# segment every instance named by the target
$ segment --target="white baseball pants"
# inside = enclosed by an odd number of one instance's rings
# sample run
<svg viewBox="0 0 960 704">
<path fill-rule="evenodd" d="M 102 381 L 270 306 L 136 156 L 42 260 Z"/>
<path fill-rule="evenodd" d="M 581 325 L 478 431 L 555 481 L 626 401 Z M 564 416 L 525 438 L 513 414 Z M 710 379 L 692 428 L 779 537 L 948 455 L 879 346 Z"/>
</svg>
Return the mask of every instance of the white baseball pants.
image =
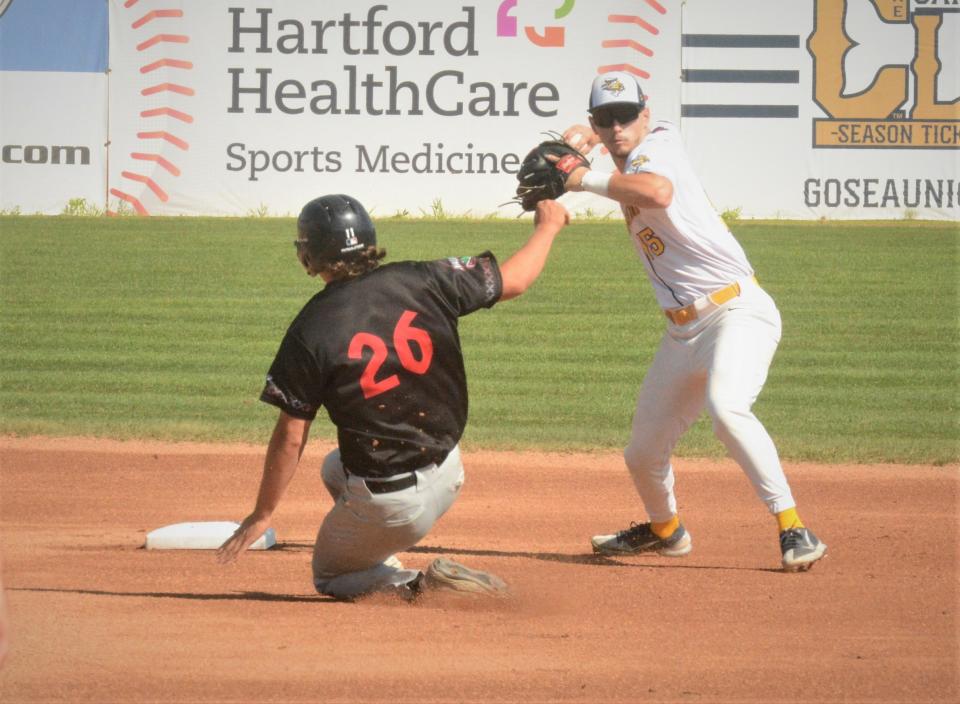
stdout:
<svg viewBox="0 0 960 704">
<path fill-rule="evenodd" d="M 345 472 L 337 449 L 329 453 L 323 462 L 321 476 L 335 503 L 320 527 L 315 544 L 312 563 L 315 586 L 318 592 L 342 599 L 349 599 L 373 592 L 389 590 L 408 583 L 416 577 L 418 570 L 402 569 L 394 554 L 408 549 L 421 540 L 452 505 L 459 494 L 464 481 L 464 471 L 458 445 L 440 465 L 432 464 L 415 471 L 417 484 L 395 492 L 375 494 L 369 490 L 367 480 Z"/>
<path fill-rule="evenodd" d="M 746 474 L 758 496 L 773 514 L 796 506 L 772 439 L 751 409 L 762 388 L 781 336 L 781 319 L 773 299 L 751 279 L 741 283 L 741 294 L 702 318 L 681 327 L 670 322 L 639 392 L 630 441 L 624 452 L 625 461 L 651 521 L 664 523 L 677 513 L 671 453 L 682 434 L 695 422 L 704 408 L 712 419 L 714 432 Z"/>
</svg>

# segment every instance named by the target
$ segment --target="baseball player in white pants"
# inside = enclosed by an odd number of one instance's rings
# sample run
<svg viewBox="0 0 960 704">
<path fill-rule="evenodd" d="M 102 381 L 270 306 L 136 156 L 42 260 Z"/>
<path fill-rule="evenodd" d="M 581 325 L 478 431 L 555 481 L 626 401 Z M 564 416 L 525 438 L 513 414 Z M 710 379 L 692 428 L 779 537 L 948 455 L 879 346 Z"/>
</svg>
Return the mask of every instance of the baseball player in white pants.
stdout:
<svg viewBox="0 0 960 704">
<path fill-rule="evenodd" d="M 347 601 L 368 593 L 394 588 L 399 593 L 418 577 L 418 571 L 404 568 L 395 555 L 418 543 L 455 502 L 465 481 L 459 446 L 455 446 L 440 465 L 431 464 L 409 473 L 417 480 L 402 490 L 374 493 L 370 488 L 371 481 L 378 486 L 404 480 L 405 474 L 381 480 L 366 479 L 349 473 L 342 465 L 339 448 L 326 456 L 321 470 L 322 480 L 335 502 L 319 529 L 312 560 L 314 584 L 318 592 Z"/>
<path fill-rule="evenodd" d="M 319 529 L 313 556 L 313 581 L 319 594 L 347 600 L 377 592 L 392 593 L 412 600 L 424 592 L 439 589 L 502 596 L 508 588 L 498 576 L 436 557 L 423 572 L 403 568 L 396 556 L 420 541 L 457 498 L 465 477 L 458 444 L 467 423 L 468 388 L 458 328 L 459 318 L 523 294 L 541 274 L 555 239 L 570 218 L 564 207 L 550 199 L 537 204 L 533 230 L 527 242 L 501 264 L 492 253 L 425 261 L 403 261 L 381 264 L 387 253 L 377 245 L 376 227 L 363 204 L 347 194 L 328 194 L 307 202 L 298 219 L 295 252 L 307 275 L 320 277 L 325 287 L 309 299 L 287 329 L 268 372 L 260 399 L 280 410 L 264 459 L 263 472 L 254 508 L 217 552 L 223 565 L 236 560 L 265 531 L 299 465 L 314 419 L 323 407 L 337 429 L 337 449 L 325 458 L 321 477 L 336 502 Z"/>
<path fill-rule="evenodd" d="M 581 166 L 570 173 L 565 185 L 568 191 L 590 191 L 619 201 L 632 239 L 668 321 L 665 334 L 640 390 L 625 460 L 650 520 L 613 534 L 596 536 L 591 540 L 594 551 L 601 554 L 629 554 L 652 551 L 669 556 L 685 556 L 692 548 L 692 538 L 680 521 L 674 491 L 674 472 L 669 458 L 678 440 L 705 408 L 712 419 L 714 432 L 745 472 L 757 494 L 778 521 L 783 568 L 789 571 L 804 571 L 826 554 L 826 546 L 801 522 L 773 441 L 751 409 L 763 386 L 781 334 L 781 317 L 771 297 L 759 286 L 744 251 L 713 208 L 689 162 L 676 127 L 666 122 L 652 123 L 641 87 L 631 73 L 609 72 L 596 77 L 590 94 L 590 127 L 577 125 L 564 132 L 564 140 L 586 153 L 601 142 L 609 151 L 619 171 L 605 174 Z"/>
</svg>

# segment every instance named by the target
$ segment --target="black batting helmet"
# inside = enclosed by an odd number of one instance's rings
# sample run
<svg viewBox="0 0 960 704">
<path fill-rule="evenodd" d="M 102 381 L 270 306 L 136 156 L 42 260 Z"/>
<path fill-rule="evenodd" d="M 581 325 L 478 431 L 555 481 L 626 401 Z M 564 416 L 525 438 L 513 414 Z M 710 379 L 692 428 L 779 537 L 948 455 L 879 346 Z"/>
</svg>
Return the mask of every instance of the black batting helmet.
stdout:
<svg viewBox="0 0 960 704">
<path fill-rule="evenodd" d="M 322 262 L 350 261 L 377 243 L 375 227 L 364 206 L 351 196 L 339 194 L 322 196 L 308 202 L 303 208 L 298 219 L 298 242 L 304 242 L 311 256 Z"/>
</svg>

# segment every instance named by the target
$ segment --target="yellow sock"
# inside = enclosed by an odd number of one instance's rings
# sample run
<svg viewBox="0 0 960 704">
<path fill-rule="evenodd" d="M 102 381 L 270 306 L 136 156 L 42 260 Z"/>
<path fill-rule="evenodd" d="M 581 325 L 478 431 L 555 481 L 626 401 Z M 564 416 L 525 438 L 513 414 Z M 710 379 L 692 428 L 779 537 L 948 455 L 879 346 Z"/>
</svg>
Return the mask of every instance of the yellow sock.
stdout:
<svg viewBox="0 0 960 704">
<path fill-rule="evenodd" d="M 674 515 L 668 522 L 651 522 L 651 528 L 654 533 L 661 538 L 668 538 L 679 527 L 680 523 L 678 515 Z"/>
<path fill-rule="evenodd" d="M 780 533 L 793 528 L 803 528 L 804 525 L 800 519 L 795 508 L 791 508 L 775 514 L 776 515 Z"/>
</svg>

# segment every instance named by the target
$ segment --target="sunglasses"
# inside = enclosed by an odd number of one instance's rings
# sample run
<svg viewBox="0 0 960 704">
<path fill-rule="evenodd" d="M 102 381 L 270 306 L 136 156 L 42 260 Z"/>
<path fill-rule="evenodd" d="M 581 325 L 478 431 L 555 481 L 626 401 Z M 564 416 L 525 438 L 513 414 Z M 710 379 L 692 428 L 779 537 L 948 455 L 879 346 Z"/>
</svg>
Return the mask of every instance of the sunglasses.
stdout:
<svg viewBox="0 0 960 704">
<path fill-rule="evenodd" d="M 602 128 L 609 128 L 616 122 L 621 125 L 625 125 L 630 123 L 637 119 L 644 106 L 636 104 L 618 104 L 594 109 L 591 114 L 596 125 Z"/>
</svg>

